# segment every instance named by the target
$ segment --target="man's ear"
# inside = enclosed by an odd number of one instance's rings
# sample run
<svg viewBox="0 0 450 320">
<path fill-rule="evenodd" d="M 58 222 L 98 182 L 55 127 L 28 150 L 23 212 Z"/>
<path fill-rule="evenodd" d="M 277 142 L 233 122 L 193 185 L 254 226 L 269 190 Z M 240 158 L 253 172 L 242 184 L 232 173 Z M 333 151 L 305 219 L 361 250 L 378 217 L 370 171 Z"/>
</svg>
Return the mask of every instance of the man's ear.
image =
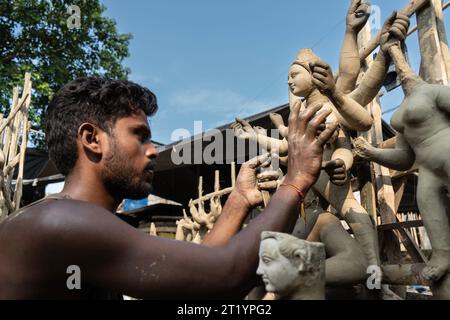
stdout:
<svg viewBox="0 0 450 320">
<path fill-rule="evenodd" d="M 80 140 L 83 147 L 88 151 L 96 155 L 100 155 L 103 153 L 102 146 L 102 140 L 100 136 L 102 131 L 96 126 L 90 123 L 83 123 L 78 130 L 78 137 Z"/>
</svg>

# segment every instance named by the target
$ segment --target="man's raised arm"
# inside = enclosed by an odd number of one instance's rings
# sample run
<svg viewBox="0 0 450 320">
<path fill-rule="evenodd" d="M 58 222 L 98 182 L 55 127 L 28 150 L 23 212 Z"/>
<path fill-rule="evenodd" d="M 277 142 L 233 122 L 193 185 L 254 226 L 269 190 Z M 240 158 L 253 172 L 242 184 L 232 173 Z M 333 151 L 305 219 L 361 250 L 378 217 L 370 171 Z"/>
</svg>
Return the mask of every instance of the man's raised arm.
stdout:
<svg viewBox="0 0 450 320">
<path fill-rule="evenodd" d="M 123 223 L 105 210 L 99 208 L 94 212 L 80 212 L 80 215 L 73 215 L 69 230 L 62 236 L 60 244 L 54 242 L 54 235 L 50 235 L 48 239 L 52 242 L 52 254 L 64 258 L 60 261 L 81 266 L 82 280 L 90 286 L 108 289 L 139 298 L 156 298 L 160 299 L 175 298 L 204 298 L 208 299 L 225 298 L 243 298 L 255 284 L 261 231 L 291 232 L 294 225 L 300 208 L 301 194 L 296 189 L 304 193 L 315 183 L 320 172 L 322 161 L 323 147 L 336 129 L 337 124 L 332 124 L 318 136 L 317 130 L 332 110 L 320 110 L 321 106 L 309 107 L 299 115 L 301 102 L 297 102 L 292 110 L 289 122 L 289 158 L 288 171 L 284 183 L 273 196 L 266 209 L 243 230 L 236 235 L 225 245 L 213 248 L 195 244 L 149 236 Z"/>
</svg>

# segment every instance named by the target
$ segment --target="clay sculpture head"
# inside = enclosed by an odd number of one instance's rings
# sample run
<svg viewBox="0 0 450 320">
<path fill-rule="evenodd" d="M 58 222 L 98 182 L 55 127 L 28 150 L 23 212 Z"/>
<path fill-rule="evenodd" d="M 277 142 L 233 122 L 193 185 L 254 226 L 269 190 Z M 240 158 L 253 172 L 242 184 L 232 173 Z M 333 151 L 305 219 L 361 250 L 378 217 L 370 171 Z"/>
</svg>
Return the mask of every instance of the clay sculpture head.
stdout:
<svg viewBox="0 0 450 320">
<path fill-rule="evenodd" d="M 275 293 L 287 299 L 323 299 L 325 286 L 325 251 L 324 244 L 305 241 L 288 234 L 266 231 L 261 233 L 260 258 L 257 274 L 261 276 L 265 285 L 266 291 Z"/>
</svg>

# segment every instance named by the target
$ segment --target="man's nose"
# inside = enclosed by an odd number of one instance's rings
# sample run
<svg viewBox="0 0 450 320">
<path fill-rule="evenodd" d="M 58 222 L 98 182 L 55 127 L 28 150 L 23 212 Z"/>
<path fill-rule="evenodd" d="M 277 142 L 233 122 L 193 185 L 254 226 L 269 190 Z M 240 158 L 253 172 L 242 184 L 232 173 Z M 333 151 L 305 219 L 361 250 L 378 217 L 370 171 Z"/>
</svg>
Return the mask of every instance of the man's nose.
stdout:
<svg viewBox="0 0 450 320">
<path fill-rule="evenodd" d="M 159 153 L 156 147 L 153 143 L 150 143 L 147 148 L 145 152 L 146 157 L 153 159 L 157 158 L 159 155 Z"/>
</svg>

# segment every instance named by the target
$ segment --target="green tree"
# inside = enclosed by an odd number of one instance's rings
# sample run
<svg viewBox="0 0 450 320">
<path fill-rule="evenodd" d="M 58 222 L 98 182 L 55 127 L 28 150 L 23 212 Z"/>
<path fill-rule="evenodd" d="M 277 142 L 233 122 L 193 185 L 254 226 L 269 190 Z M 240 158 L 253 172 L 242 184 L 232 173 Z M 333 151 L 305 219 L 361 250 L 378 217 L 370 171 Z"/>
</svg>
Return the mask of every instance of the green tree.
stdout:
<svg viewBox="0 0 450 320">
<path fill-rule="evenodd" d="M 115 21 L 104 16 L 105 6 L 101 4 L 99 0 L 0 0 L 0 113 L 9 114 L 10 102 L 13 87 L 21 83 L 25 72 L 32 72 L 33 94 L 30 115 L 33 129 L 42 130 L 42 114 L 53 94 L 64 84 L 71 80 L 81 76 L 96 74 L 103 75 L 113 78 L 126 79 L 131 70 L 122 66 L 123 59 L 129 56 L 128 46 L 131 38 L 131 34 L 118 34 Z M 74 21 L 73 11 L 68 11 L 68 6 L 77 5 L 80 10 L 79 28 L 74 28 Z M 44 147 L 43 137 L 34 135 L 30 138 L 37 146 Z"/>
</svg>

